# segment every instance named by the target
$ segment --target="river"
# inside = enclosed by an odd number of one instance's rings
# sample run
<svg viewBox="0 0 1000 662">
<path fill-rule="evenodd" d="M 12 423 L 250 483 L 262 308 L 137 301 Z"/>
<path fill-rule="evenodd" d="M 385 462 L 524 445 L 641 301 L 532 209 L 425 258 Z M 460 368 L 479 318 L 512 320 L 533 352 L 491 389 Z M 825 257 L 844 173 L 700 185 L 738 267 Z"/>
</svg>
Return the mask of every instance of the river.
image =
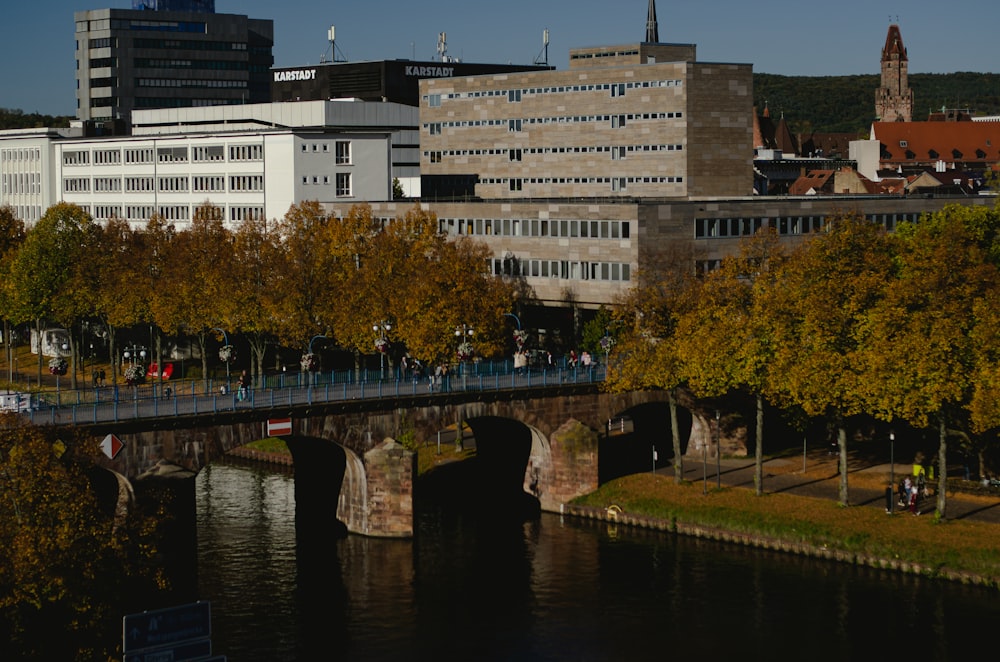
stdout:
<svg viewBox="0 0 1000 662">
<path fill-rule="evenodd" d="M 501 508 L 451 508 L 447 502 L 421 506 L 415 539 L 333 538 L 328 531 L 296 531 L 293 477 L 251 467 L 213 464 L 197 477 L 199 598 L 211 602 L 213 651 L 231 662 L 341 660 L 654 660 L 693 655 L 699 659 L 834 660 L 882 659 L 965 660 L 981 653 L 998 615 L 996 591 L 909 576 L 547 514 L 508 517 Z"/>
</svg>

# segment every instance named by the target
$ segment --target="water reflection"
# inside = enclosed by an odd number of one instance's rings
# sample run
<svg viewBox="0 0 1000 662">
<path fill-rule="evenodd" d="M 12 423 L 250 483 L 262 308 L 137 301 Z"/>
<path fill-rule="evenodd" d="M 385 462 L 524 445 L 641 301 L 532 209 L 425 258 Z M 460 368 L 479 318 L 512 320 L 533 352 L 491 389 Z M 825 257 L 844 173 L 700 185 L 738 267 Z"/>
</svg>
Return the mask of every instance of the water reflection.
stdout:
<svg viewBox="0 0 1000 662">
<path fill-rule="evenodd" d="M 997 615 L 996 592 L 658 533 L 619 528 L 612 537 L 606 524 L 567 520 L 546 514 L 512 518 L 455 507 L 460 497 L 422 503 L 414 540 L 389 540 L 350 536 L 338 539 L 322 531 L 296 532 L 293 479 L 242 467 L 214 465 L 197 478 L 200 598 L 213 601 L 213 647 L 234 662 L 289 660 L 385 660 L 414 659 L 523 660 L 660 660 L 667 657 L 696 656 L 700 659 L 843 660 L 894 657 L 919 651 L 921 659 L 948 660 L 974 655 Z"/>
</svg>

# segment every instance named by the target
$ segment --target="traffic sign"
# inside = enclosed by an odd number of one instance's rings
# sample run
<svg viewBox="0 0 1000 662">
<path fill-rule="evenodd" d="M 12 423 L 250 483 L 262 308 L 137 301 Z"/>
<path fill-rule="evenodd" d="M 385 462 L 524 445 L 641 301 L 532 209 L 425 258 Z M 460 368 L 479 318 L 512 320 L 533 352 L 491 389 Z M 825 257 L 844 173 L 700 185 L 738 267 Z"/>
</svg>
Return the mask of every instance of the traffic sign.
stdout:
<svg viewBox="0 0 1000 662">
<path fill-rule="evenodd" d="M 210 604 L 207 600 L 160 610 L 143 612 L 138 614 L 126 615 L 123 620 L 123 652 L 128 653 L 145 649 L 167 647 L 209 638 L 211 634 L 210 615 Z"/>
<path fill-rule="evenodd" d="M 178 662 L 198 660 L 204 662 L 211 654 L 211 640 L 206 638 L 194 641 L 153 648 L 144 649 L 139 651 L 124 654 L 124 662 Z"/>
<path fill-rule="evenodd" d="M 101 441 L 101 448 L 105 455 L 111 459 L 115 459 L 116 455 L 124 448 L 125 444 L 114 434 L 109 434 Z"/>
<path fill-rule="evenodd" d="M 266 433 L 268 437 L 275 436 L 291 435 L 292 431 L 292 418 L 281 418 L 279 419 L 267 419 Z"/>
</svg>

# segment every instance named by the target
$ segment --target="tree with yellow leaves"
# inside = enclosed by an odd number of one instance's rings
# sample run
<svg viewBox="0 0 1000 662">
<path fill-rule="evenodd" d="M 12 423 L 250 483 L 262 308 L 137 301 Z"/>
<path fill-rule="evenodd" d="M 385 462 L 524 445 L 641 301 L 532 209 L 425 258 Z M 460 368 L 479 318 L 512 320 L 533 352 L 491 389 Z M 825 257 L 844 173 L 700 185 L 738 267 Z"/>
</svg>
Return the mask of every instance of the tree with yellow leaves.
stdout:
<svg viewBox="0 0 1000 662">
<path fill-rule="evenodd" d="M 684 382 L 681 357 L 678 352 L 677 341 L 678 321 L 697 301 L 700 284 L 691 269 L 693 254 L 690 246 L 682 245 L 665 250 L 646 253 L 642 262 L 646 267 L 636 273 L 636 284 L 614 307 L 613 316 L 617 323 L 618 336 L 614 354 L 610 354 L 606 387 L 617 392 L 648 389 L 662 389 L 668 393 L 671 422 L 671 435 L 675 481 L 679 484 L 683 479 L 683 461 L 677 411 L 677 390 Z"/>
<path fill-rule="evenodd" d="M 761 294 L 760 303 L 765 336 L 771 343 L 766 396 L 781 405 L 801 407 L 807 415 L 828 417 L 837 427 L 840 464 L 840 503 L 848 506 L 848 486 L 846 418 L 866 412 L 866 375 L 861 368 L 861 354 L 864 349 L 860 333 L 869 310 L 880 302 L 895 266 L 891 243 L 884 228 L 853 214 L 844 214 L 830 220 L 828 231 L 809 238 L 784 261 Z"/>
<path fill-rule="evenodd" d="M 696 302 L 679 317 L 676 336 L 677 353 L 682 357 L 681 373 L 688 386 L 697 397 L 723 397 L 737 390 L 747 391 L 756 400 L 755 468 L 755 488 L 757 496 L 763 493 L 764 392 L 769 379 L 771 343 L 760 302 L 762 292 L 773 286 L 774 276 L 786 257 L 774 229 L 766 229 L 741 244 L 739 253 L 724 259 L 720 268 L 706 275 Z"/>
</svg>

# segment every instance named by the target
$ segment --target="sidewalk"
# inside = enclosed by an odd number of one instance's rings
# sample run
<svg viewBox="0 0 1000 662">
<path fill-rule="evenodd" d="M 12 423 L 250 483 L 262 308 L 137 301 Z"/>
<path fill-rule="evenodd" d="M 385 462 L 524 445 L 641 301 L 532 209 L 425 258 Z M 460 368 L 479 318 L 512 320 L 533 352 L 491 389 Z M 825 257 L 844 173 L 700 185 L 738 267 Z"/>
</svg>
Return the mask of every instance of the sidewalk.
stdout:
<svg viewBox="0 0 1000 662">
<path fill-rule="evenodd" d="M 823 450 L 806 452 L 804 473 L 802 456 L 768 459 L 763 462 L 763 492 L 768 493 L 785 493 L 839 501 L 840 477 L 836 457 Z M 710 457 L 703 463 L 700 459 L 684 457 L 684 479 L 693 483 L 706 482 L 710 490 L 720 483 L 725 486 L 754 489 L 754 458 L 724 458 L 718 462 Z M 852 458 L 849 462 L 848 485 L 848 498 L 850 505 L 877 508 L 884 511 L 886 507 L 885 488 L 889 486 L 892 467 L 888 463 L 867 465 Z M 946 494 L 946 518 L 953 520 L 966 519 L 1000 524 L 1000 497 L 976 495 L 949 490 Z M 930 486 L 932 495 L 923 499 L 921 506 L 921 516 L 934 516 L 938 499 L 932 494 L 937 485 L 935 480 Z M 896 483 L 912 471 L 912 465 L 896 462 L 894 466 L 894 478 Z M 658 475 L 673 474 L 673 466 L 657 469 Z M 894 503 L 894 511 L 898 514 L 905 511 Z"/>
</svg>

